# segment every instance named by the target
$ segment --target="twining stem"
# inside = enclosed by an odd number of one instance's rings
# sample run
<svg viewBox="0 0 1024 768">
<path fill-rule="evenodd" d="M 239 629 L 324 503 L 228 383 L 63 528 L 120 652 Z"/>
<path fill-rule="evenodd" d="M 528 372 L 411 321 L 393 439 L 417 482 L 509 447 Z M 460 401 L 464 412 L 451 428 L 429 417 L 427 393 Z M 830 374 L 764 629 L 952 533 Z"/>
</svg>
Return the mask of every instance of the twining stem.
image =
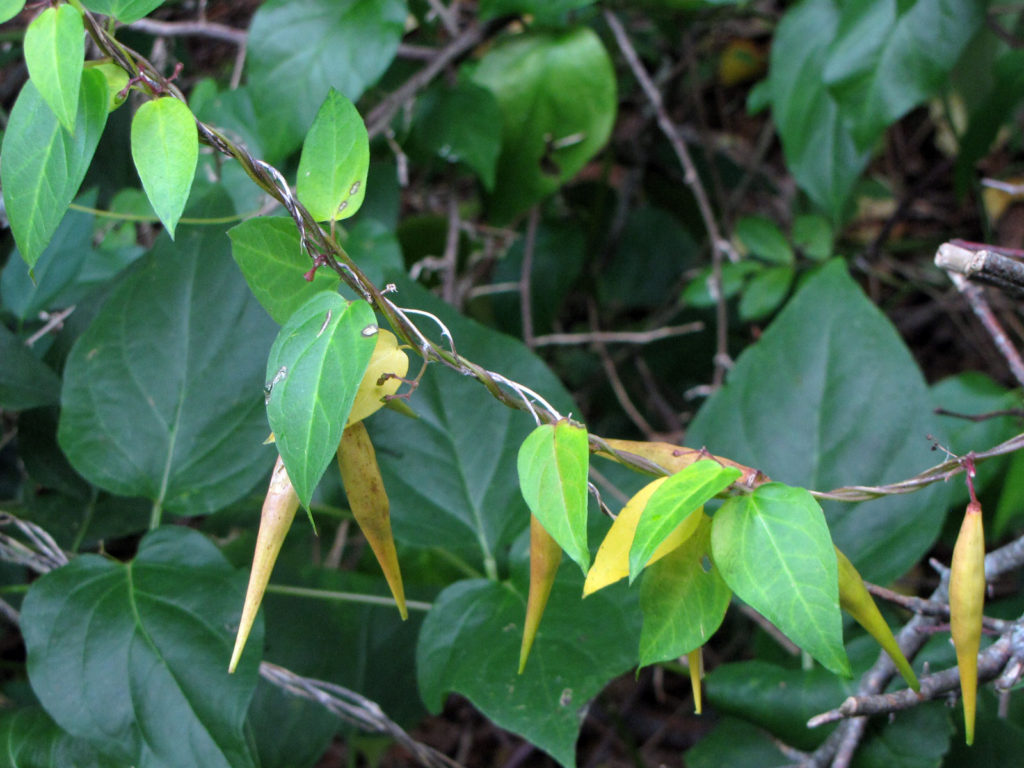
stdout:
<svg viewBox="0 0 1024 768">
<path fill-rule="evenodd" d="M 336 591 L 272 584 L 268 584 L 265 592 L 302 597 L 307 597 L 326 600 L 392 607 L 396 605 L 394 598 L 390 597 L 340 591 Z M 405 604 L 408 609 L 425 612 L 431 610 L 432 604 L 427 602 L 406 599 Z"/>
</svg>

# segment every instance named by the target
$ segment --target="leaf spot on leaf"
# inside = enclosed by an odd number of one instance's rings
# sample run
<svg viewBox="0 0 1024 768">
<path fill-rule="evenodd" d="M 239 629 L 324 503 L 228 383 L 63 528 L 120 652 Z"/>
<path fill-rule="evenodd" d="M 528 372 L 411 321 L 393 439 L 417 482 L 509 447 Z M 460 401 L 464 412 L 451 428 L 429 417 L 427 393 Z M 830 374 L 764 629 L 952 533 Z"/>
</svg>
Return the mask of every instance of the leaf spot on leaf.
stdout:
<svg viewBox="0 0 1024 768">
<path fill-rule="evenodd" d="M 287 366 L 282 366 L 277 372 L 271 381 L 266 384 L 264 388 L 265 400 L 265 404 L 269 404 L 271 393 L 275 385 L 287 376 Z"/>
<path fill-rule="evenodd" d="M 361 335 L 367 338 L 371 337 L 377 334 L 379 328 L 376 324 L 372 324 L 367 326 L 362 330 Z"/>
<path fill-rule="evenodd" d="M 348 204 L 347 200 L 343 200 L 339 205 L 336 211 L 340 214 L 346 207 L 347 209 Z"/>
<path fill-rule="evenodd" d="M 355 195 L 359 191 L 360 185 L 360 181 L 355 181 L 352 185 L 349 191 L 349 196 Z"/>
<path fill-rule="evenodd" d="M 562 692 L 560 696 L 559 703 L 561 707 L 567 707 L 571 704 L 573 696 L 573 691 L 569 688 L 565 688 Z"/>
<path fill-rule="evenodd" d="M 327 328 L 331 320 L 332 316 L 332 311 L 328 310 L 324 321 L 322 325 L 317 334 L 316 338 L 319 338 Z"/>
</svg>

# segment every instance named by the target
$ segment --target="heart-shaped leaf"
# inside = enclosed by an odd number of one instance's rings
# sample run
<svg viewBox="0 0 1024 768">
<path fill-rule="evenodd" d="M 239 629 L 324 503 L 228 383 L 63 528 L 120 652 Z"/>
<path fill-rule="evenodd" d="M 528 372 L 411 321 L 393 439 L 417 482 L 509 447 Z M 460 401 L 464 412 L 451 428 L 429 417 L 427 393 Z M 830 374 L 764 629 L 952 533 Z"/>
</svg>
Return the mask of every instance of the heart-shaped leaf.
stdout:
<svg viewBox="0 0 1024 768">
<path fill-rule="evenodd" d="M 24 44 L 25 61 L 32 81 L 61 124 L 69 132 L 74 132 L 84 59 L 84 26 L 81 13 L 69 4 L 48 8 L 32 21 L 25 33 Z"/>
<path fill-rule="evenodd" d="M 758 487 L 751 495 L 730 498 L 716 513 L 712 530 L 713 559 L 727 585 L 743 600 L 773 623 L 786 635 L 831 671 L 849 676 L 851 672 L 842 641 L 842 623 L 839 604 L 836 555 L 820 506 L 805 489 L 772 483 Z"/>
<path fill-rule="evenodd" d="M 32 268 L 47 245 L 84 178 L 106 123 L 108 98 L 106 81 L 101 72 L 83 71 L 74 132 L 66 132 L 31 80 L 26 82 L 11 112 L 0 153 L 0 179 L 4 192 L 4 200 L 14 238 L 26 263 Z"/>
<path fill-rule="evenodd" d="M 266 370 L 266 408 L 276 444 L 299 499 L 306 509 L 321 477 L 335 455 L 357 391 L 376 345 L 377 327 L 372 308 L 364 301 L 348 302 L 334 292 L 322 292 L 313 296 L 292 315 L 281 329 L 271 349 Z"/>
<path fill-rule="evenodd" d="M 23 603 L 21 627 L 27 650 L 31 686 L 50 715 L 68 733 L 94 742 L 105 751 L 135 765 L 189 765 L 228 768 L 255 766 L 242 728 L 258 674 L 258 654 L 246 654 L 235 676 L 225 673 L 244 589 L 244 574 L 233 569 L 208 539 L 194 531 L 174 526 L 153 531 L 141 541 L 136 558 L 127 564 L 94 555 L 84 555 L 35 581 Z M 262 621 L 254 634 L 254 648 L 262 646 Z"/>
<path fill-rule="evenodd" d="M 365 124 L 352 102 L 332 87 L 317 114 L 304 142 L 299 164 L 296 188 L 297 196 L 317 221 L 332 221 L 348 218 L 358 211 L 365 196 L 367 175 L 369 167 L 369 142 Z"/>
<path fill-rule="evenodd" d="M 589 451 L 587 431 L 564 420 L 554 424 L 539 425 L 522 444 L 517 459 L 520 488 L 530 510 L 551 536 L 586 573 L 590 563 L 590 555 L 587 543 L 587 506 Z"/>
<path fill-rule="evenodd" d="M 194 117 L 188 107 L 179 99 L 167 97 L 148 101 L 140 107 L 132 120 L 131 133 L 131 152 L 139 176 L 150 203 L 172 238 L 189 196 L 198 160 L 198 132 Z"/>
</svg>

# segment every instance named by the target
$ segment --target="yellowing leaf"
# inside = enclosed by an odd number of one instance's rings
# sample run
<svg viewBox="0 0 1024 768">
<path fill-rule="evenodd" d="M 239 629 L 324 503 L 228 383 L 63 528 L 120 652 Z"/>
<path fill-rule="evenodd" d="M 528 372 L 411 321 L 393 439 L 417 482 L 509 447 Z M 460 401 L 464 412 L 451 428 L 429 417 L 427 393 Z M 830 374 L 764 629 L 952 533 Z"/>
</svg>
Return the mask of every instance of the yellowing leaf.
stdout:
<svg viewBox="0 0 1024 768">
<path fill-rule="evenodd" d="M 367 369 L 357 391 L 349 417 L 347 426 L 362 420 L 374 413 L 385 405 L 384 397 L 395 394 L 402 382 L 400 377 L 404 377 L 408 370 L 408 358 L 405 352 L 399 348 L 397 339 L 393 333 L 381 328 L 377 335 L 377 341 Z M 380 378 L 386 374 L 393 374 L 381 383 Z"/>
<path fill-rule="evenodd" d="M 669 478 L 663 477 L 651 482 L 630 499 L 616 519 L 599 548 L 593 565 L 587 575 L 583 592 L 584 597 L 627 576 L 629 572 L 629 553 L 640 517 L 652 495 Z M 685 519 L 670 533 L 653 553 L 647 565 L 657 561 L 680 546 L 690 537 L 701 521 L 702 515 L 696 511 Z"/>
</svg>

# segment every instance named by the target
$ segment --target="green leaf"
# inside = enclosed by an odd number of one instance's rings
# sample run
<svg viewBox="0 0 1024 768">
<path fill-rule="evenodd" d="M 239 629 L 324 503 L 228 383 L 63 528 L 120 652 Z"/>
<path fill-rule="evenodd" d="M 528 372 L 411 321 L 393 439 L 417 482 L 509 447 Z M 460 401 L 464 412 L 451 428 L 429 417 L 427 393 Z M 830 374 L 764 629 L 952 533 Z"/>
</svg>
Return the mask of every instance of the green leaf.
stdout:
<svg viewBox="0 0 1024 768">
<path fill-rule="evenodd" d="M 785 265 L 790 265 L 794 263 L 795 257 L 787 239 L 777 225 L 769 219 L 759 216 L 747 216 L 740 219 L 736 224 L 736 235 L 751 253 L 771 263 Z"/>
<path fill-rule="evenodd" d="M 60 381 L 53 371 L 29 350 L 22 341 L 4 326 L 0 324 L 0 357 L 3 361 L 0 371 L 0 408 L 10 410 L 20 410 L 58 403 L 60 395 Z"/>
<path fill-rule="evenodd" d="M 83 4 L 93 12 L 111 16 L 124 24 L 130 24 L 141 19 L 163 4 L 163 0 L 83 0 Z"/>
<path fill-rule="evenodd" d="M 730 498 L 715 514 L 711 538 L 714 560 L 728 586 L 743 600 L 769 620 L 800 647 L 833 672 L 848 676 L 852 673 L 843 645 L 836 559 L 821 507 L 805 489 L 770 483 L 757 488 L 750 496 Z"/>
<path fill-rule="evenodd" d="M 741 261 L 735 263 L 729 262 L 722 264 L 721 274 L 722 278 L 722 294 L 726 299 L 730 299 L 740 292 L 749 277 L 762 271 L 762 265 L 753 261 Z M 703 308 L 715 306 L 716 300 L 711 289 L 712 269 L 708 267 L 700 272 L 684 289 L 681 298 L 686 306 Z"/>
<path fill-rule="evenodd" d="M 415 119 L 411 138 L 415 145 L 449 163 L 463 163 L 474 171 L 488 191 L 494 190 L 496 167 L 501 148 L 500 133 L 493 128 L 501 122 L 501 111 L 497 101 L 490 91 L 466 80 L 461 80 L 453 87 L 433 87 L 417 99 Z"/>
<path fill-rule="evenodd" d="M 494 192 L 490 200 L 491 217 L 497 222 L 506 222 L 557 189 L 576 174 L 606 143 L 615 120 L 617 101 L 614 68 L 600 38 L 588 27 L 579 27 L 562 33 L 550 32 L 527 33 L 508 38 L 485 54 L 473 76 L 474 81 L 494 93 L 502 112 L 502 150 L 498 164 Z"/>
<path fill-rule="evenodd" d="M 383 74 L 393 59 L 404 32 L 407 12 L 405 0 L 271 0 L 259 6 L 249 29 L 247 65 L 252 103 L 261 122 L 258 128 L 271 161 L 284 157 L 299 146 L 330 86 L 354 101 Z"/>
<path fill-rule="evenodd" d="M 70 135 L 63 129 L 31 80 L 25 84 L 11 112 L 0 153 L 0 179 L 5 195 L 6 210 L 14 237 L 26 263 L 32 268 L 47 245 L 84 178 L 106 122 L 107 112 L 107 88 L 104 76 L 100 72 L 83 71 L 75 129 Z"/>
<path fill-rule="evenodd" d="M 810 275 L 757 342 L 740 355 L 723 388 L 705 402 L 688 430 L 688 442 L 758 469 L 781 481 L 823 491 L 850 484 L 872 485 L 903 480 L 936 463 L 927 437 L 934 428 L 928 391 L 918 367 L 887 318 L 866 298 L 840 261 L 832 261 Z M 937 537 L 944 515 L 942 489 L 925 489 L 914 494 L 855 504 L 823 503 L 834 542 L 854 562 L 866 580 L 884 583 L 902 574 L 924 554 Z"/>
<path fill-rule="evenodd" d="M 132 121 L 131 132 L 131 150 L 133 159 L 144 189 L 154 210 L 172 238 L 190 192 L 198 159 L 198 133 L 194 117 L 188 107 L 176 98 L 167 97 L 148 101 L 138 109 Z"/>
<path fill-rule="evenodd" d="M 794 269 L 790 266 L 768 267 L 754 275 L 743 288 L 743 293 L 739 306 L 739 317 L 745 321 L 759 320 L 768 316 L 782 304 L 788 294 L 795 276 Z"/>
<path fill-rule="evenodd" d="M 787 11 L 777 29 L 773 41 L 767 82 L 771 97 L 773 119 L 780 136 L 788 168 L 801 188 L 835 221 L 839 219 L 856 181 L 870 158 L 870 153 L 857 147 L 836 102 L 822 81 L 821 74 L 827 62 L 828 48 L 835 36 L 839 18 L 839 10 L 833 0 L 804 0 Z"/>
<path fill-rule="evenodd" d="M 245 221 L 229 230 L 232 246 L 232 254 L 254 295 L 277 323 L 282 325 L 300 307 L 314 295 L 323 291 L 336 291 L 341 277 L 328 269 L 317 269 L 311 282 L 304 277 L 312 266 L 310 259 L 303 251 L 297 227 L 291 218 L 262 216 Z"/>
<path fill-rule="evenodd" d="M 740 476 L 740 470 L 723 466 L 712 460 L 700 460 L 670 477 L 655 492 L 646 505 L 639 520 L 629 552 L 630 584 L 639 575 L 656 550 L 670 533 L 692 514 L 698 513 L 704 504 L 726 488 Z"/>
<path fill-rule="evenodd" d="M 498 560 L 516 536 L 528 528 L 530 516 L 514 471 L 518 450 L 534 425 L 528 415 L 502 407 L 496 409 L 493 397 L 479 383 L 439 366 L 430 366 L 411 402 L 419 418 L 414 421 L 385 409 L 374 415 L 368 423 L 391 504 L 391 518 L 396 540 L 421 547 L 438 547 L 497 577 Z M 395 272 L 389 279 L 396 283 L 403 306 L 429 311 L 441 319 L 457 340 L 459 353 L 539 392 L 563 414 L 576 409 L 560 380 L 524 344 L 464 317 L 405 276 Z"/>
<path fill-rule="evenodd" d="M 25 33 L 24 44 L 24 55 L 29 74 L 40 95 L 53 111 L 61 125 L 70 133 L 74 132 L 84 59 L 84 25 L 80 12 L 70 5 L 63 4 L 45 10 L 30 23 Z"/>
<path fill-rule="evenodd" d="M 551 536 L 586 573 L 590 563 L 590 554 L 587 544 L 587 517 L 589 450 L 587 430 L 564 420 L 555 425 L 547 424 L 538 426 L 524 441 L 518 453 L 517 464 L 521 491 L 532 513 Z"/>
<path fill-rule="evenodd" d="M 244 594 L 245 574 L 234 570 L 206 537 L 185 528 L 174 527 L 155 530 L 142 539 L 135 559 L 126 564 L 95 555 L 84 555 L 35 581 L 23 603 L 20 623 L 27 651 L 28 674 L 34 691 L 52 718 L 69 734 L 92 741 L 107 754 L 137 765 L 197 765 L 228 768 L 255 766 L 241 728 L 259 672 L 257 653 L 247 653 L 234 676 L 225 671 Z M 262 622 L 257 624 L 250 647 L 262 647 Z"/>
<path fill-rule="evenodd" d="M 19 14 L 25 6 L 25 0 L 0 0 L 0 23 L 6 22 Z"/>
<path fill-rule="evenodd" d="M 372 308 L 364 301 L 348 302 L 334 292 L 322 292 L 314 295 L 291 316 L 281 329 L 270 351 L 266 369 L 267 394 L 266 401 L 267 414 L 277 447 L 299 499 L 307 509 L 314 490 L 335 455 L 358 388 L 375 346 L 377 327 Z"/>
<path fill-rule="evenodd" d="M 524 618 L 525 598 L 507 585 L 483 580 L 460 581 L 439 594 L 422 627 L 417 652 L 417 672 L 421 694 L 429 709 L 438 712 L 448 691 L 460 693 L 497 725 L 520 734 L 570 768 L 575 767 L 575 741 L 590 701 L 610 679 L 635 664 L 636 608 L 606 591 L 580 601 L 580 577 L 573 573 L 573 580 L 555 581 L 529 662 L 522 675 L 517 675 L 517 662 Z"/>
<path fill-rule="evenodd" d="M 365 195 L 369 161 L 369 145 L 367 131 L 361 116 L 349 99 L 331 87 L 304 142 L 299 165 L 296 191 L 299 199 L 317 221 L 333 221 L 348 218 L 358 211 Z"/>
<path fill-rule="evenodd" d="M 512 14 L 532 16 L 537 23 L 548 24 L 564 22 L 564 17 L 570 12 L 592 5 L 596 0 L 481 0 L 479 7 L 479 15 L 482 20 L 490 19 Z"/>
<path fill-rule="evenodd" d="M 102 757 L 88 742 L 73 737 L 61 730 L 41 708 L 32 707 L 7 711 L 0 716 L 0 753 L 5 759 L 3 764 L 8 768 L 48 768 L 52 766 L 73 766 L 77 768 L 121 768 L 119 763 Z"/>
<path fill-rule="evenodd" d="M 827 219 L 819 215 L 805 214 L 796 217 L 793 223 L 792 232 L 793 243 L 800 249 L 804 256 L 819 261 L 829 258 L 833 252 L 834 233 Z"/>
<path fill-rule="evenodd" d="M 916 106 L 936 94 L 948 82 L 948 76 L 967 44 L 985 20 L 985 5 L 974 0 L 882 0 L 855 0 L 842 4 L 834 41 L 830 45 L 822 76 L 859 148 L 867 151 L 886 128 Z"/>
<path fill-rule="evenodd" d="M 776 740 L 764 731 L 739 718 L 723 717 L 716 724 L 711 733 L 705 736 L 691 749 L 686 752 L 687 767 L 692 768 L 719 768 L 724 765 L 747 766 L 757 766 L 761 768 L 781 768 L 792 764 L 792 758 L 781 751 Z"/>
<path fill-rule="evenodd" d="M 641 666 L 676 659 L 704 645 L 720 626 L 731 600 L 732 592 L 723 580 L 711 558 L 711 520 L 706 518 L 696 531 L 679 547 L 647 568 L 641 585 L 640 598 L 643 620 L 639 649 Z"/>
<path fill-rule="evenodd" d="M 227 242 L 220 230 L 208 227 L 191 229 L 174 244 L 165 237 L 114 286 L 107 301 L 72 349 L 65 366 L 59 441 L 72 464 L 89 482 L 121 495 L 146 497 L 154 502 L 154 514 L 198 515 L 217 511 L 250 490 L 268 472 L 274 453 L 261 445 L 267 434 L 261 389 L 264 382 L 262 362 L 273 338 L 273 325 L 249 294 L 227 252 Z"/>
</svg>

